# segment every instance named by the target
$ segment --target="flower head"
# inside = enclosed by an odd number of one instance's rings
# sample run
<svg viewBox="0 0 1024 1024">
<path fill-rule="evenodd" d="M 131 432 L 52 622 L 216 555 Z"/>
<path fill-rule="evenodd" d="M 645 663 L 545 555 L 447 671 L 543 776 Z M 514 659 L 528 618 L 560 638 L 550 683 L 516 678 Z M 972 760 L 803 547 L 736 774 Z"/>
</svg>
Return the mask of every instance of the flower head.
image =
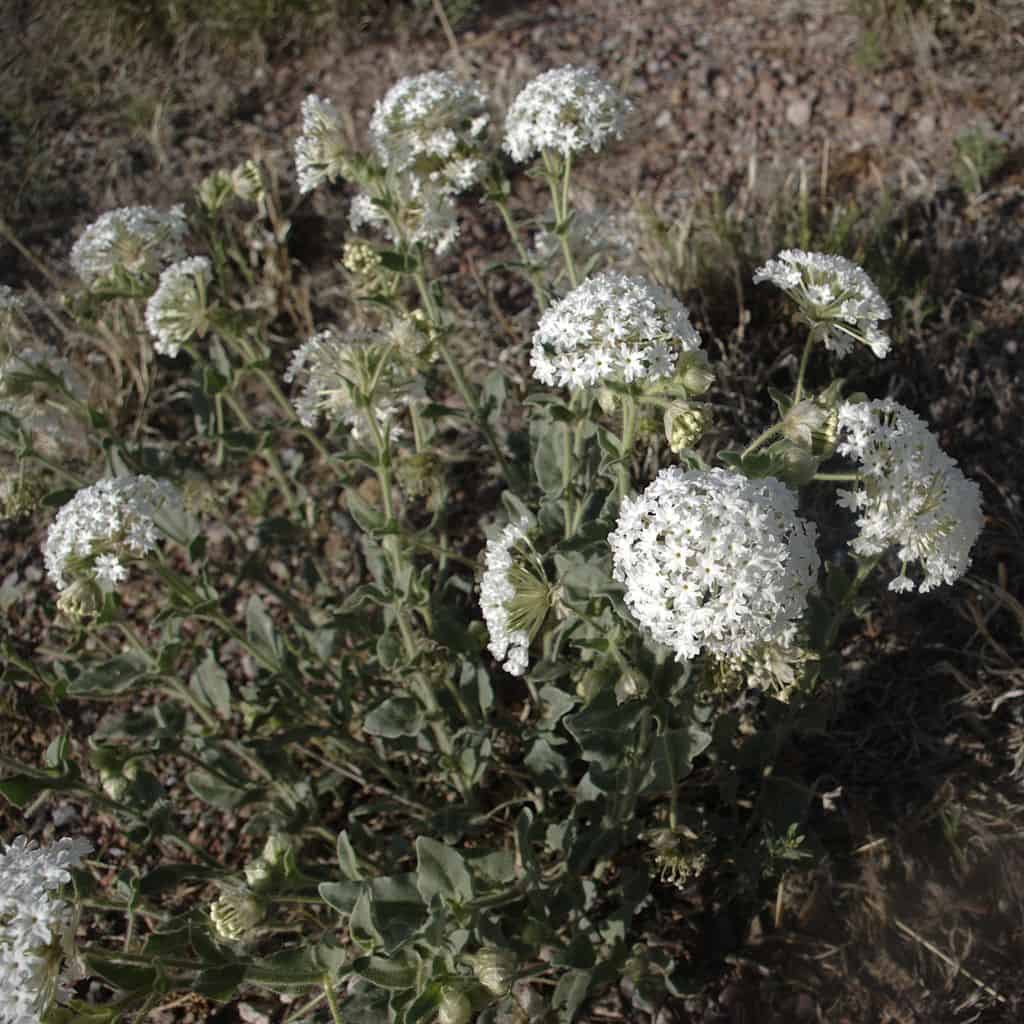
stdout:
<svg viewBox="0 0 1024 1024">
<path fill-rule="evenodd" d="M 68 868 L 77 867 L 93 847 L 85 839 L 64 838 L 45 849 L 19 835 L 0 854 L 0 1020 L 7 1024 L 38 1024 L 56 1000 L 63 1001 L 70 997 L 69 983 L 75 978 L 77 972 L 64 966 L 64 960 L 73 958 L 75 918 L 72 908 L 54 894 L 70 878 Z"/>
<path fill-rule="evenodd" d="M 155 338 L 154 349 L 159 353 L 173 358 L 179 354 L 181 346 L 194 335 L 204 335 L 208 325 L 207 287 L 212 279 L 210 261 L 204 257 L 193 257 L 177 262 L 161 273 L 158 287 L 147 303 L 145 318 L 148 330 Z"/>
<path fill-rule="evenodd" d="M 104 479 L 80 491 L 61 508 L 49 530 L 42 550 L 49 577 L 62 592 L 72 582 L 83 581 L 95 584 L 103 591 L 110 591 L 127 576 L 125 562 L 141 557 L 155 549 L 159 534 L 157 521 L 164 512 L 171 512 L 180 506 L 180 495 L 171 484 L 145 476 L 123 476 Z"/>
<path fill-rule="evenodd" d="M 845 403 L 839 408 L 839 453 L 858 462 L 862 468 L 861 482 L 852 490 L 839 492 L 839 504 L 856 512 L 859 534 L 851 544 L 855 552 L 865 556 L 878 555 L 894 545 L 903 566 L 899 575 L 888 584 L 893 591 L 913 590 L 915 585 L 906 574 L 907 563 L 919 562 L 925 574 L 918 587 L 922 592 L 959 579 L 970 565 L 970 552 L 982 529 L 981 493 L 978 485 L 964 476 L 953 459 L 944 453 L 922 419 L 900 404 L 888 399 L 858 403 Z"/>
<path fill-rule="evenodd" d="M 503 662 L 505 670 L 513 675 L 522 675 L 527 669 L 529 645 L 544 620 L 550 605 L 551 589 L 528 541 L 529 521 L 525 516 L 505 527 L 497 538 L 488 541 L 484 556 L 485 568 L 480 585 L 480 604 L 490 637 L 489 650 L 496 659 Z"/>
<path fill-rule="evenodd" d="M 586 281 L 544 312 L 533 336 L 531 359 L 535 377 L 547 385 L 583 388 L 613 381 L 628 383 L 665 379 L 674 375 L 680 354 L 700 349 L 700 337 L 690 322 L 687 309 L 661 287 L 617 272 L 606 272 Z"/>
<path fill-rule="evenodd" d="M 303 126 L 302 133 L 295 143 L 296 163 L 300 192 L 304 194 L 311 191 L 323 182 L 329 182 L 347 174 L 349 169 L 349 158 L 341 116 L 332 103 L 315 95 L 308 95 L 302 103 Z"/>
<path fill-rule="evenodd" d="M 841 356 L 849 354 L 855 340 L 867 345 L 878 358 L 885 358 L 891 346 L 890 338 L 878 329 L 879 321 L 889 319 L 891 314 L 888 306 L 867 274 L 857 265 L 839 256 L 785 249 L 756 271 L 753 278 L 755 283 L 769 281 L 784 290 L 799 305 L 805 319 L 819 332 L 827 348 Z"/>
<path fill-rule="evenodd" d="M 458 193 L 473 186 L 484 169 L 481 148 L 489 117 L 486 108 L 486 97 L 475 82 L 464 83 L 446 72 L 431 71 L 420 75 L 401 78 L 376 105 L 370 124 L 370 141 L 382 164 L 394 172 L 409 173 L 428 179 L 443 192 Z"/>
<path fill-rule="evenodd" d="M 161 266 L 184 256 L 182 241 L 187 230 L 183 206 L 176 206 L 165 212 L 148 206 L 130 206 L 106 212 L 85 230 L 72 248 L 70 258 L 74 270 L 88 286 L 101 281 L 119 271 L 134 276 L 155 274 Z"/>
<path fill-rule="evenodd" d="M 795 495 L 775 478 L 752 480 L 721 469 L 685 471 L 673 467 L 662 471 L 640 497 L 624 499 L 616 529 L 610 536 L 614 577 L 626 586 L 625 603 L 655 640 L 672 648 L 679 660 L 694 657 L 704 649 L 720 656 L 738 655 L 756 644 L 783 637 L 790 624 L 803 612 L 808 592 L 817 575 L 819 560 L 814 544 L 816 529 L 797 516 Z"/>
<path fill-rule="evenodd" d="M 373 194 L 366 191 L 355 196 L 350 206 L 350 224 L 354 231 L 366 225 L 382 230 L 393 244 L 422 244 L 430 247 L 439 255 L 445 254 L 453 245 L 460 231 L 454 201 L 448 192 L 428 181 L 412 175 L 388 173 L 381 181 L 373 183 Z"/>
<path fill-rule="evenodd" d="M 508 111 L 504 147 L 516 162 L 523 163 L 545 150 L 557 152 L 564 158 L 588 148 L 597 153 L 611 137 L 621 138 L 625 116 L 633 107 L 626 99 L 589 69 L 567 66 L 547 71 L 532 81 L 518 94 Z"/>
<path fill-rule="evenodd" d="M 226 890 L 210 907 L 210 917 L 214 932 L 223 940 L 231 942 L 243 941 L 252 937 L 255 928 L 264 918 L 266 911 L 265 904 L 246 890 Z"/>
</svg>

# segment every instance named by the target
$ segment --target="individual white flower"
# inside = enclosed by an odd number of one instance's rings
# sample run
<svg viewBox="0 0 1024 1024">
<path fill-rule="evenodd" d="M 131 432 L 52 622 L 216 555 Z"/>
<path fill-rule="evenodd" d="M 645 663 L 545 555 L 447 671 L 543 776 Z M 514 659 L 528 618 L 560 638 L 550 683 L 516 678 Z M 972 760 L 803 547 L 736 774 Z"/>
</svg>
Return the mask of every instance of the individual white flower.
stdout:
<svg viewBox="0 0 1024 1024">
<path fill-rule="evenodd" d="M 498 538 L 487 541 L 484 557 L 485 568 L 480 585 L 480 604 L 489 635 L 489 650 L 511 675 L 523 675 L 528 667 L 528 650 L 532 636 L 548 611 L 550 591 L 545 580 L 540 579 L 536 566 L 528 567 L 535 559 L 527 558 L 529 521 L 525 516 L 503 528 Z"/>
<path fill-rule="evenodd" d="M 57 1001 L 65 1001 L 71 996 L 70 983 L 79 976 L 76 966 L 64 964 L 66 959 L 74 960 L 74 933 L 76 922 L 73 908 L 54 893 L 71 878 L 68 868 L 77 867 L 93 847 L 84 839 L 66 837 L 43 849 L 19 835 L 0 854 L 0 1023 L 5 1024 L 38 1024 Z"/>
<path fill-rule="evenodd" d="M 123 476 L 104 479 L 79 491 L 61 508 L 49 530 L 43 547 L 44 561 L 50 578 L 60 591 L 76 580 L 94 581 L 105 592 L 124 578 L 122 561 L 141 557 L 155 549 L 159 536 L 158 521 L 163 513 L 177 510 L 181 503 L 180 494 L 170 483 L 145 476 Z"/>
<path fill-rule="evenodd" d="M 631 103 L 589 69 L 567 66 L 547 71 L 529 83 L 516 97 L 507 114 L 504 147 L 516 162 L 523 163 L 545 150 L 557 152 L 564 158 L 587 149 L 598 152 L 611 137 L 621 138 L 626 114 L 632 109 Z"/>
<path fill-rule="evenodd" d="M 376 105 L 370 124 L 370 140 L 381 164 L 397 173 L 409 172 L 428 179 L 443 192 L 457 193 L 472 187 L 485 169 L 481 148 L 488 121 L 485 95 L 475 82 L 464 83 L 446 72 L 434 71 L 400 79 Z"/>
<path fill-rule="evenodd" d="M 852 350 L 854 340 L 867 345 L 878 359 L 885 357 L 891 346 L 891 339 L 879 330 L 878 323 L 891 317 L 890 309 L 867 274 L 857 265 L 839 256 L 795 250 L 785 250 L 756 271 L 753 278 L 755 283 L 769 281 L 782 289 L 799 305 L 805 319 L 824 341 L 826 348 L 843 357 Z"/>
<path fill-rule="evenodd" d="M 390 355 L 390 345 L 376 336 L 359 333 L 341 334 L 330 327 L 316 333 L 294 352 L 284 377 L 285 383 L 298 383 L 299 391 L 292 401 L 303 424 L 312 429 L 321 415 L 346 424 L 356 440 L 365 440 L 372 433 L 366 415 L 371 414 L 383 435 L 392 438 L 401 436 L 400 416 L 410 402 L 420 400 L 422 387 L 403 376 L 401 366 Z"/>
<path fill-rule="evenodd" d="M 184 209 L 179 205 L 165 212 L 148 206 L 130 206 L 106 212 L 85 230 L 71 249 L 70 260 L 76 273 L 88 285 L 101 281 L 118 270 L 132 275 L 155 274 L 161 266 L 184 256 L 182 241 L 187 231 Z"/>
<path fill-rule="evenodd" d="M 678 660 L 693 658 L 705 649 L 718 656 L 737 656 L 757 644 L 780 639 L 804 610 L 808 591 L 816 579 L 819 561 L 815 546 L 816 528 L 796 515 L 796 496 L 775 478 L 751 480 L 723 469 L 685 471 L 675 467 L 662 470 L 640 497 L 624 499 L 615 531 L 610 535 L 614 577 L 625 585 L 625 603 L 655 640 L 672 648 Z"/>
<path fill-rule="evenodd" d="M 890 399 L 845 404 L 839 408 L 839 453 L 861 464 L 861 481 L 853 490 L 839 490 L 838 504 L 857 513 L 858 534 L 852 543 L 853 551 L 862 556 L 878 555 L 895 545 L 902 572 L 888 584 L 896 592 L 914 590 L 915 584 L 906 574 L 907 563 L 918 562 L 925 574 L 918 588 L 923 592 L 960 578 L 970 566 L 970 552 L 982 529 L 981 491 L 976 483 L 967 479 L 954 461 L 942 451 L 924 421 L 907 408 Z"/>
<path fill-rule="evenodd" d="M 350 208 L 350 224 L 354 231 L 368 225 L 382 231 L 393 244 L 422 244 L 430 247 L 440 256 L 451 249 L 460 232 L 454 200 L 447 192 L 413 175 L 389 173 L 383 181 L 375 183 L 375 195 L 360 193 L 353 198 Z"/>
<path fill-rule="evenodd" d="M 316 95 L 308 95 L 302 103 L 303 129 L 295 144 L 296 165 L 300 192 L 304 194 L 311 191 L 323 182 L 330 182 L 348 174 L 349 161 L 342 119 L 338 111 L 331 102 Z"/>
<path fill-rule="evenodd" d="M 673 376 L 680 354 L 700 349 L 701 339 L 691 323 L 687 309 L 660 286 L 610 270 L 586 281 L 544 312 L 533 336 L 531 359 L 535 377 L 549 386 L 590 387 L 612 381 L 631 383 L 642 380 L 651 382 Z"/>
<path fill-rule="evenodd" d="M 182 345 L 194 335 L 203 336 L 208 327 L 207 287 L 212 279 L 210 261 L 204 257 L 192 257 L 177 262 L 162 272 L 157 289 L 148 301 L 145 314 L 146 326 L 155 339 L 154 348 L 158 353 L 172 358 L 178 355 Z"/>
</svg>

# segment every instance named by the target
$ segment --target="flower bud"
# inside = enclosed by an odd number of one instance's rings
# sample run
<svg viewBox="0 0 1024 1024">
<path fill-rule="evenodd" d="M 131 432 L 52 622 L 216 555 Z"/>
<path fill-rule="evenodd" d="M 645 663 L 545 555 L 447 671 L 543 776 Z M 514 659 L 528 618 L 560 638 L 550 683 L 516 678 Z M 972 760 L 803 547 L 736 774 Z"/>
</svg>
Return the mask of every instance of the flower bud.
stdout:
<svg viewBox="0 0 1024 1024">
<path fill-rule="evenodd" d="M 91 579 L 81 579 L 74 581 L 59 594 L 56 602 L 58 611 L 74 621 L 80 621 L 94 614 L 100 607 L 102 600 L 102 595 L 100 589 Z"/>
<path fill-rule="evenodd" d="M 345 270 L 357 277 L 370 278 L 376 273 L 381 264 L 381 259 L 379 254 L 373 246 L 362 240 L 353 240 L 345 243 L 342 258 L 342 264 Z"/>
<path fill-rule="evenodd" d="M 216 213 L 232 195 L 233 188 L 231 175 L 225 169 L 218 169 L 202 180 L 198 188 L 199 203 L 211 214 Z"/>
<path fill-rule="evenodd" d="M 477 979 L 484 988 L 494 996 L 501 997 L 508 993 L 516 972 L 517 960 L 514 954 L 509 951 L 494 949 L 484 949 L 474 956 L 467 958 L 470 962 Z"/>
<path fill-rule="evenodd" d="M 684 353 L 679 359 L 676 369 L 676 379 L 690 395 L 702 395 L 708 390 L 714 379 L 714 374 L 710 367 L 707 353 L 701 349 L 696 349 Z"/>
<path fill-rule="evenodd" d="M 472 1013 L 472 1009 L 470 1001 L 466 994 L 456 988 L 448 986 L 443 990 L 442 997 L 438 1012 L 438 1024 L 468 1024 Z"/>
<path fill-rule="evenodd" d="M 614 691 L 617 703 L 622 704 L 630 700 L 643 697 L 647 690 L 646 681 L 631 671 L 621 675 L 615 685 Z"/>
<path fill-rule="evenodd" d="M 210 906 L 210 916 L 215 933 L 222 939 L 233 942 L 242 940 L 250 936 L 254 928 L 265 917 L 265 905 L 247 892 L 231 890 L 225 893 Z"/>
<path fill-rule="evenodd" d="M 265 188 L 259 166 L 250 158 L 234 168 L 230 176 L 230 185 L 235 196 L 240 199 L 255 203 L 261 202 L 265 196 Z"/>
<path fill-rule="evenodd" d="M 671 450 L 676 453 L 693 446 L 707 427 L 710 418 L 704 408 L 683 403 L 674 403 L 666 409 L 664 416 L 664 430 Z"/>
<path fill-rule="evenodd" d="M 820 404 L 812 400 L 805 400 L 792 407 L 782 421 L 782 433 L 789 440 L 809 450 L 817 456 L 826 457 L 832 454 L 836 445 L 838 430 L 838 411 L 834 408 Z"/>
</svg>

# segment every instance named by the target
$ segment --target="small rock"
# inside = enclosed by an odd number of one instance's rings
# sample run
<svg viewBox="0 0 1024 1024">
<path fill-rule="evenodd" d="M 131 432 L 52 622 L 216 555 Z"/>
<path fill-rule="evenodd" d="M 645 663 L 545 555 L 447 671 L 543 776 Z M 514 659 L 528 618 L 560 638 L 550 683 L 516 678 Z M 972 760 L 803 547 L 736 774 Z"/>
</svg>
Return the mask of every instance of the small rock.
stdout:
<svg viewBox="0 0 1024 1024">
<path fill-rule="evenodd" d="M 656 128 L 663 130 L 667 128 L 672 122 L 672 115 L 670 111 L 666 109 L 661 111 L 657 116 L 654 123 Z"/>
<path fill-rule="evenodd" d="M 799 128 L 805 127 L 809 124 L 811 117 L 811 104 L 807 99 L 803 98 L 793 99 L 787 106 L 786 111 L 786 120 L 793 126 Z"/>
<path fill-rule="evenodd" d="M 930 113 L 925 113 L 917 118 L 914 128 L 915 133 L 922 137 L 929 137 L 934 134 L 936 127 L 936 120 L 934 115 Z"/>
</svg>

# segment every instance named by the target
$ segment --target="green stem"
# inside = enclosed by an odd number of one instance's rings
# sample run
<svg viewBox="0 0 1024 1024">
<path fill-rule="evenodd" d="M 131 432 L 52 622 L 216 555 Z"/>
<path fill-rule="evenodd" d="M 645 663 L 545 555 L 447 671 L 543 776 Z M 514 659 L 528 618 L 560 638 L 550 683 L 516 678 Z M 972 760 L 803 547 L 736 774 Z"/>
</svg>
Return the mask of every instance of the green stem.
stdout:
<svg viewBox="0 0 1024 1024">
<path fill-rule="evenodd" d="M 524 272 L 531 285 L 534 295 L 539 307 L 542 312 L 547 308 L 547 297 L 544 289 L 532 267 L 532 262 L 522 242 L 518 228 L 511 216 L 507 203 L 502 199 L 494 199 L 495 203 L 501 215 L 518 254 L 524 266 Z"/>
<path fill-rule="evenodd" d="M 674 831 L 678 825 L 678 790 L 672 754 L 667 737 L 667 730 L 662 729 L 660 737 L 663 746 L 665 761 L 669 776 L 669 828 Z"/>
<path fill-rule="evenodd" d="M 793 401 L 794 406 L 801 400 L 805 376 L 811 350 L 816 336 L 815 332 L 812 328 L 808 333 L 808 337 L 804 347 L 799 366 Z"/>
<path fill-rule="evenodd" d="M 322 980 L 322 984 L 334 1024 L 343 1024 L 333 989 L 333 984 L 329 976 L 325 975 Z"/>
<path fill-rule="evenodd" d="M 741 454 L 741 458 L 745 459 L 770 438 L 781 432 L 782 428 L 782 424 L 778 423 L 769 428 L 756 437 L 752 443 L 745 448 Z"/>
<path fill-rule="evenodd" d="M 623 427 L 619 445 L 620 457 L 617 473 L 617 490 L 620 500 L 624 498 L 630 487 L 630 465 L 635 436 L 637 417 L 637 403 L 631 395 L 625 395 L 622 399 Z"/>
<path fill-rule="evenodd" d="M 862 475 L 854 472 L 846 473 L 832 473 L 828 472 L 824 473 L 814 473 L 813 480 L 824 481 L 847 482 L 856 482 L 862 479 Z"/>
</svg>

